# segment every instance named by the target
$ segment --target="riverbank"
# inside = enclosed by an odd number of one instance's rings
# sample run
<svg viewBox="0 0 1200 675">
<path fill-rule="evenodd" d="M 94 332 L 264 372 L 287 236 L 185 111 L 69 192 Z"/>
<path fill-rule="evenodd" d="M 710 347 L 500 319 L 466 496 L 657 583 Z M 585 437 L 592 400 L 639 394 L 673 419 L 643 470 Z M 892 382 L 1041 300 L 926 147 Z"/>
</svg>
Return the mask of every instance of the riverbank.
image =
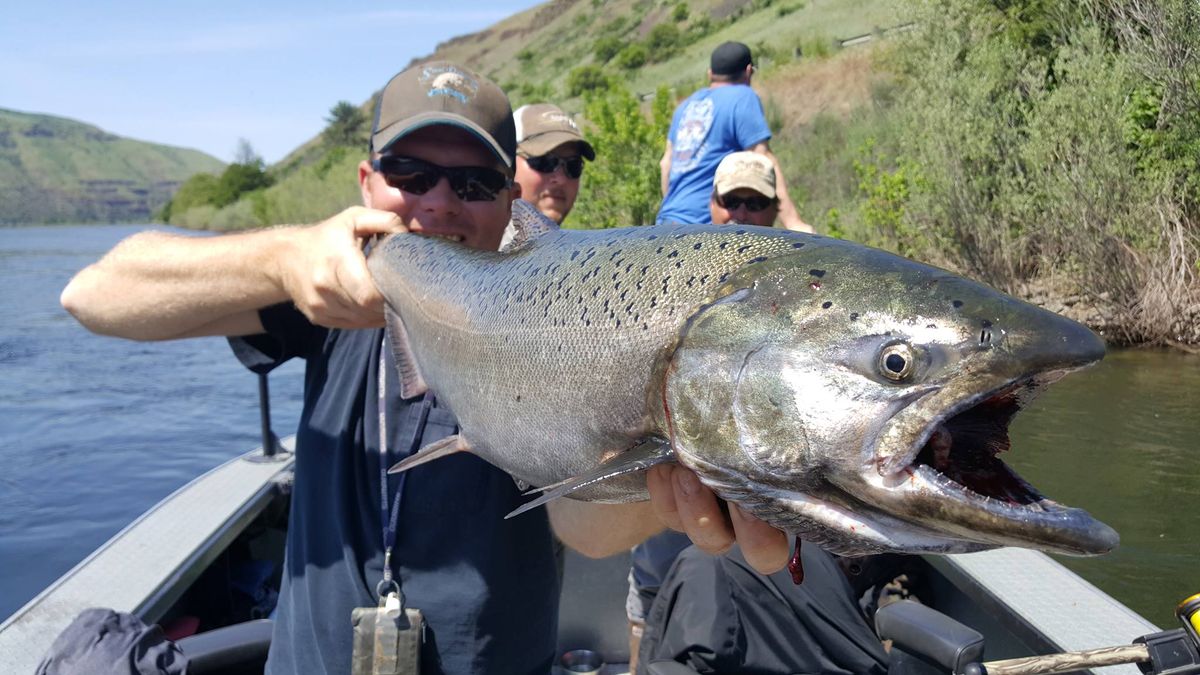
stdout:
<svg viewBox="0 0 1200 675">
<path fill-rule="evenodd" d="M 1029 302 L 1084 324 L 1103 337 L 1110 347 L 1165 347 L 1200 356 L 1200 289 L 1171 297 L 1159 293 L 1153 301 L 1157 306 L 1150 308 L 1147 302 L 1120 303 L 1108 292 L 1093 293 L 1080 289 L 1069 282 L 1043 280 L 1020 284 L 1015 291 L 1016 295 Z M 1157 325 L 1146 327 L 1149 318 L 1145 314 L 1152 311 Z"/>
</svg>

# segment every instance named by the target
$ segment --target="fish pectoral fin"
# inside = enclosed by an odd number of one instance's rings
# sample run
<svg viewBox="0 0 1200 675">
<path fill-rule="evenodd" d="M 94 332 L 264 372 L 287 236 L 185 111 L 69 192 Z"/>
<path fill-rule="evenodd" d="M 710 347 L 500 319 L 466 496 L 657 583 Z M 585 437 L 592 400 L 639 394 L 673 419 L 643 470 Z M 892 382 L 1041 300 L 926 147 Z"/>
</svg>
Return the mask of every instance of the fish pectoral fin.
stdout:
<svg viewBox="0 0 1200 675">
<path fill-rule="evenodd" d="M 460 434 L 455 434 L 434 442 L 422 448 L 417 452 L 392 466 L 387 473 L 392 474 L 403 472 L 425 463 L 459 452 L 468 452 L 472 449 L 470 445 Z"/>
<path fill-rule="evenodd" d="M 407 399 L 423 395 L 429 389 L 421 373 L 406 330 L 399 315 L 388 306 L 385 309 L 388 339 L 394 360 L 398 370 L 402 397 Z"/>
<path fill-rule="evenodd" d="M 525 504 L 508 514 L 505 518 L 511 518 L 575 491 L 613 477 L 645 470 L 662 463 L 673 461 L 675 456 L 667 440 L 654 437 L 640 442 L 631 448 L 612 457 L 587 473 L 527 492 L 526 494 L 539 491 L 543 492 L 542 496 Z"/>
</svg>

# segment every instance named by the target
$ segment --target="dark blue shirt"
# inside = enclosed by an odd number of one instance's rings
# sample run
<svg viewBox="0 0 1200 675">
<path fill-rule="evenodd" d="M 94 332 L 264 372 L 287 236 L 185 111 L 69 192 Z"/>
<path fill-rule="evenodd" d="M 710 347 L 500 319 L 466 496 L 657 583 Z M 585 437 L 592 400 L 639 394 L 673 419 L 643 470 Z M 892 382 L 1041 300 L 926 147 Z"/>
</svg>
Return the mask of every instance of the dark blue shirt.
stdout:
<svg viewBox="0 0 1200 675">
<path fill-rule="evenodd" d="M 267 334 L 231 340 L 243 363 L 276 364 L 297 356 L 307 360 L 303 411 L 296 439 L 295 481 L 291 504 L 284 573 L 267 670 L 271 674 L 350 672 L 352 639 L 351 612 L 354 607 L 377 605 L 376 586 L 382 576 L 383 557 L 377 383 L 382 330 L 346 331 L 314 327 L 290 303 L 267 308 L 259 312 Z M 551 534 L 544 509 L 504 521 L 503 516 L 524 501 L 510 476 L 472 455 L 458 454 L 412 469 L 403 484 L 393 567 L 409 605 L 423 611 L 427 623 L 426 642 L 422 652 L 422 674 L 549 673 L 555 650 L 558 587 Z M 389 465 L 408 452 L 421 399 L 401 400 L 396 370 L 388 354 L 386 378 Z M 456 420 L 447 409 L 432 409 L 419 447 L 457 432 Z M 398 476 L 390 476 L 389 497 L 395 494 Z"/>
</svg>

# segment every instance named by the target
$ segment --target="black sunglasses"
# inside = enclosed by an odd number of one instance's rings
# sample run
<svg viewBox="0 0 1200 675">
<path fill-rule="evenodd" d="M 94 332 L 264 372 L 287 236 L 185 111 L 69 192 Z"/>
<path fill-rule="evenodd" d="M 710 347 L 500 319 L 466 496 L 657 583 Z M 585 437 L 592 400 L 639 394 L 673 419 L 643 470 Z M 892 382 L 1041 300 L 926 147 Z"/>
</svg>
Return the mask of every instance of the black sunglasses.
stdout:
<svg viewBox="0 0 1200 675">
<path fill-rule="evenodd" d="M 774 200 L 764 196 L 740 197 L 732 195 L 721 196 L 717 194 L 717 203 L 724 208 L 731 211 L 735 210 L 744 205 L 749 212 L 760 212 L 765 210 L 773 204 Z"/>
<path fill-rule="evenodd" d="M 398 156 L 386 156 L 372 160 L 373 169 L 382 174 L 388 185 L 415 195 L 423 195 L 436 186 L 442 177 L 447 178 L 451 188 L 459 198 L 465 201 L 494 201 L 501 190 L 512 186 L 512 180 L 502 172 L 491 168 L 478 166 L 444 167 L 418 159 Z"/>
<path fill-rule="evenodd" d="M 541 155 L 543 156 L 525 158 L 530 167 L 539 173 L 546 174 L 552 173 L 561 165 L 566 176 L 571 179 L 580 179 L 584 169 L 584 159 L 580 156 L 563 157 L 556 155 Z"/>
</svg>

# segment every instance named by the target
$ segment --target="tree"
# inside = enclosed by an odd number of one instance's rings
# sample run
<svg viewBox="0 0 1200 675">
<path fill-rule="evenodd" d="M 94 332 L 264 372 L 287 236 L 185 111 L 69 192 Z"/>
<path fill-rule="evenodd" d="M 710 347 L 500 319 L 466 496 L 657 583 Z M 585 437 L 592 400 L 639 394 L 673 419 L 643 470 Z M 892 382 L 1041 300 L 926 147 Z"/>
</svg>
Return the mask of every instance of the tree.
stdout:
<svg viewBox="0 0 1200 675">
<path fill-rule="evenodd" d="M 622 85 L 615 85 L 609 88 L 595 90 L 585 96 L 585 117 L 590 124 L 587 131 L 588 140 L 596 149 L 597 159 L 588 165 L 578 201 L 570 223 L 589 228 L 608 228 L 653 223 L 662 196 L 658 161 L 663 151 L 672 110 L 670 97 L 665 86 L 658 89 L 648 118 L 642 111 L 637 97 Z"/>
<path fill-rule="evenodd" d="M 239 138 L 237 147 L 235 153 L 234 163 L 238 164 L 253 165 L 261 165 L 263 161 L 253 148 L 250 142 L 244 138 Z"/>
<path fill-rule="evenodd" d="M 366 145 L 368 136 L 367 121 L 360 108 L 345 100 L 337 102 L 331 109 L 329 116 L 324 119 L 328 124 L 322 134 L 323 139 L 326 144 L 333 147 L 351 147 L 360 148 Z"/>
</svg>

